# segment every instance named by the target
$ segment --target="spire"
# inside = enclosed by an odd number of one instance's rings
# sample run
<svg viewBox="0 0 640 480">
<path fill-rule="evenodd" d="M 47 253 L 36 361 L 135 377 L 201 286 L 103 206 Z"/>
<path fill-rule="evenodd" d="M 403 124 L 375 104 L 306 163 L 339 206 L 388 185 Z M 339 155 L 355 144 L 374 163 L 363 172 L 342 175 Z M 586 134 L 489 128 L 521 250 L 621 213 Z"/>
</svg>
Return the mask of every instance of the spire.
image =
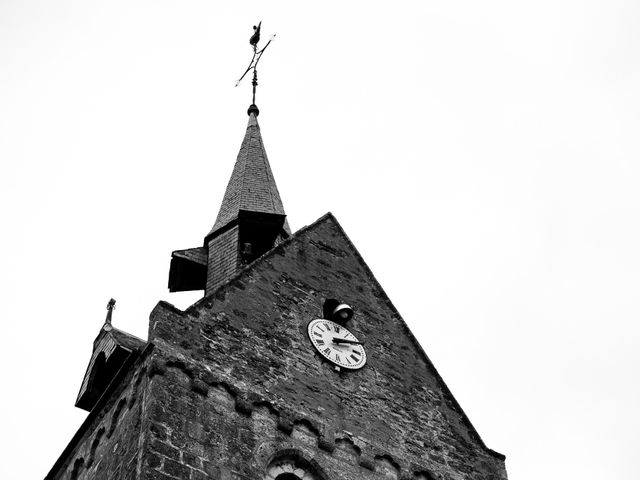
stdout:
<svg viewBox="0 0 640 480">
<path fill-rule="evenodd" d="M 217 218 L 213 227 L 207 236 L 208 239 L 217 232 L 238 219 L 241 211 L 276 215 L 281 216 L 285 215 L 283 206 L 267 156 L 262 139 L 255 110 L 249 110 L 249 119 L 245 136 L 239 151 L 233 171 L 225 192 Z M 291 233 L 285 220 L 283 228 L 287 234 Z"/>
<path fill-rule="evenodd" d="M 253 90 L 252 103 L 248 110 L 249 119 L 245 135 L 215 223 L 205 238 L 203 247 L 173 251 L 169 277 L 170 292 L 205 289 L 205 295 L 209 295 L 241 269 L 265 253 L 291 234 L 282 203 L 264 147 L 257 119 L 259 111 L 256 105 L 257 65 L 265 50 L 272 41 L 273 36 L 262 49 L 258 50 L 261 23 L 254 27 L 254 33 L 250 40 L 253 51 L 251 63 L 236 83 L 237 87 L 248 72 L 253 71 Z"/>
<path fill-rule="evenodd" d="M 204 246 L 207 250 L 207 257 L 205 295 L 211 294 L 216 288 L 242 268 L 272 248 L 280 241 L 290 235 L 285 213 L 263 144 L 257 119 L 257 112 L 250 107 L 247 129 L 214 226 L 204 239 Z"/>
<path fill-rule="evenodd" d="M 212 228 L 206 236 L 202 247 L 173 251 L 169 277 L 169 288 L 172 292 L 204 289 L 207 296 L 242 268 L 272 248 L 291 234 L 282 203 L 264 147 L 257 119 L 257 109 L 250 108 L 247 129 L 216 220 Z"/>
</svg>

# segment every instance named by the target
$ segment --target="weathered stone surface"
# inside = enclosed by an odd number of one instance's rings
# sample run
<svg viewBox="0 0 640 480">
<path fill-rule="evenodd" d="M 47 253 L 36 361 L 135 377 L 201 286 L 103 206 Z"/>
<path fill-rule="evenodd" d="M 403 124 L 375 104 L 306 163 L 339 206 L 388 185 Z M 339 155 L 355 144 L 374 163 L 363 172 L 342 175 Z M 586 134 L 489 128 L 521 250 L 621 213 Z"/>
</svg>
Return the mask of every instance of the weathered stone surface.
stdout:
<svg viewBox="0 0 640 480">
<path fill-rule="evenodd" d="M 69 479 L 76 480 L 99 479 L 135 479 L 140 478 L 137 472 L 140 453 L 148 436 L 148 426 L 144 395 L 148 383 L 145 362 L 141 359 L 123 378 L 103 404 L 91 413 L 63 454 L 47 476 L 46 479 Z M 153 464 L 159 460 L 148 455 L 147 461 Z"/>
<path fill-rule="evenodd" d="M 486 447 L 407 327 L 333 217 L 328 215 L 272 250 L 183 313 L 165 302 L 157 305 L 150 317 L 149 347 L 105 401 L 100 401 L 47 479 L 272 480 L 285 473 L 304 480 L 329 479 L 505 480 L 504 457 Z M 360 371 L 337 371 L 314 350 L 306 334 L 308 322 L 323 315 L 323 305 L 326 299 L 337 299 L 354 307 L 355 315 L 346 326 L 366 343 L 368 362 Z"/>
<path fill-rule="evenodd" d="M 190 456 L 202 452 L 201 462 L 218 466 L 222 478 L 253 478 L 262 477 L 269 459 L 282 449 L 294 449 L 313 461 L 332 478 L 397 478 L 421 474 L 444 479 L 506 479 L 503 457 L 486 448 L 434 368 L 333 217 L 329 216 L 282 244 L 212 294 L 183 313 L 160 303 L 152 314 L 149 339 L 157 346 L 153 356 L 179 368 L 167 368 L 167 374 L 153 378 L 151 391 L 154 401 L 166 404 L 165 423 L 175 433 L 173 446 Z M 356 314 L 347 326 L 366 343 L 368 363 L 362 370 L 337 372 L 315 352 L 306 334 L 308 321 L 322 317 L 323 301 L 334 297 L 353 306 Z M 185 423 L 202 425 L 203 433 L 189 436 L 175 434 Z M 212 385 L 207 394 L 194 395 L 192 377 Z M 320 433 L 327 431 L 336 433 L 330 441 Z"/>
</svg>

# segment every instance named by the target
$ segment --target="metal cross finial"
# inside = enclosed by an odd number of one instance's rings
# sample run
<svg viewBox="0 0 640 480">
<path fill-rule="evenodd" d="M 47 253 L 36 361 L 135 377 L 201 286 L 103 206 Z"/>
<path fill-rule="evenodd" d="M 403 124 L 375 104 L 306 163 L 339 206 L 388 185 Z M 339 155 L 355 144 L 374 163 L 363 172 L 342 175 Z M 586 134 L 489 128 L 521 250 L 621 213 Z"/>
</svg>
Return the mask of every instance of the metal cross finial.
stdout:
<svg viewBox="0 0 640 480">
<path fill-rule="evenodd" d="M 112 298 L 108 301 L 107 308 L 107 314 L 105 322 L 105 326 L 107 326 L 111 329 L 112 313 L 115 308 L 115 306 L 116 300 Z"/>
<path fill-rule="evenodd" d="M 253 27 L 254 32 L 249 41 L 249 42 L 253 49 L 253 55 L 250 63 L 248 67 L 236 83 L 236 87 L 240 84 L 249 71 L 253 70 L 253 78 L 252 83 L 253 89 L 252 104 L 249 108 L 248 113 L 254 112 L 257 115 L 259 111 L 256 105 L 256 88 L 258 84 L 257 77 L 257 65 L 262 55 L 271 42 L 275 38 L 275 34 L 271 36 L 271 37 L 267 43 L 263 48 L 258 49 L 258 45 L 260 38 L 261 21 L 258 25 Z"/>
</svg>

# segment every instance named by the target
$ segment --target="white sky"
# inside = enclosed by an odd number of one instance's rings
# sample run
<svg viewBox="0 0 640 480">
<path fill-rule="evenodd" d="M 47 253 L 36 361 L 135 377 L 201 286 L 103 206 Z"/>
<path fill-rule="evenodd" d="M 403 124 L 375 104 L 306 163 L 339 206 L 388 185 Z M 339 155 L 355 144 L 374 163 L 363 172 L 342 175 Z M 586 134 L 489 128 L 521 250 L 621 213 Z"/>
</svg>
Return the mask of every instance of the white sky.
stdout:
<svg viewBox="0 0 640 480">
<path fill-rule="evenodd" d="M 43 478 L 87 414 L 72 407 L 110 296 L 118 299 L 113 324 L 146 339 L 148 313 L 161 298 L 184 308 L 198 295 L 167 293 L 170 251 L 199 245 L 213 222 L 246 127 L 251 82 L 232 87 L 249 62 L 251 25 L 262 19 L 264 36 L 279 35 L 260 62 L 258 102 L 262 135 L 294 231 L 332 210 L 407 321 L 488 446 L 506 454 L 510 479 L 636 479 L 640 468 L 639 296 L 640 286 L 640 2 L 619 0 L 355 2 L 245 2 L 112 0 L 107 2 L 2 0 L 0 4 L 0 197 L 2 226 L 0 268 L 3 394 L 0 401 L 1 478 Z"/>
</svg>

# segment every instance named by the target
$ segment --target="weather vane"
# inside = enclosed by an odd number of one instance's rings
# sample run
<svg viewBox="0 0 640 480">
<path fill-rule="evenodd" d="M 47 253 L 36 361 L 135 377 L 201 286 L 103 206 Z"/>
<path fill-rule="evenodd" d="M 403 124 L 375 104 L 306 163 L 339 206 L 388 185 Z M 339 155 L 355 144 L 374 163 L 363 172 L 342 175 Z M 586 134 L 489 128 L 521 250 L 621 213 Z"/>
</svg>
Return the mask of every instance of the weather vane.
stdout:
<svg viewBox="0 0 640 480">
<path fill-rule="evenodd" d="M 258 44 L 260 40 L 261 21 L 257 26 L 253 26 L 254 32 L 249 41 L 250 44 L 253 50 L 253 55 L 250 64 L 242 75 L 237 81 L 235 86 L 237 87 L 248 73 L 253 69 L 253 78 L 252 82 L 253 88 L 252 104 L 249 108 L 249 114 L 253 111 L 256 115 L 260 112 L 257 107 L 255 98 L 256 94 L 256 88 L 258 84 L 257 77 L 257 65 L 262 55 L 271 42 L 275 38 L 275 34 L 271 36 L 271 37 L 264 47 L 258 50 Z"/>
</svg>

